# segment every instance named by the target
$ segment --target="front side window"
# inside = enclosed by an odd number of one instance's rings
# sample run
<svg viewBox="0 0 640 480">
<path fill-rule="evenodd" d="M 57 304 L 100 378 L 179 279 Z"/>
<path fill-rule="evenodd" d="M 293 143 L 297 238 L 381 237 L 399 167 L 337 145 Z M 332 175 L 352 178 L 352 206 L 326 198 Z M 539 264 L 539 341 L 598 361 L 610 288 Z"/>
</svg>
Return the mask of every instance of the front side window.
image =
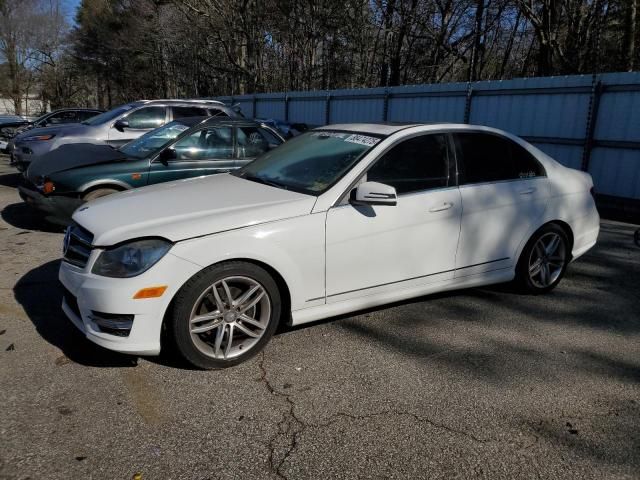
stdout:
<svg viewBox="0 0 640 480">
<path fill-rule="evenodd" d="M 312 195 L 320 195 L 336 183 L 365 155 L 382 139 L 378 136 L 348 132 L 321 130 L 305 133 L 260 156 L 254 161 L 235 172 L 234 175 L 253 181 Z"/>
<path fill-rule="evenodd" d="M 260 155 L 281 144 L 281 140 L 265 128 L 250 126 L 252 127 L 237 127 L 237 134 L 238 158 L 252 158 Z"/>
<path fill-rule="evenodd" d="M 78 111 L 77 113 L 79 121 L 84 121 L 89 119 L 99 114 L 100 114 L 100 112 L 94 111 Z"/>
<path fill-rule="evenodd" d="M 68 123 L 72 123 L 77 121 L 77 117 L 75 111 L 62 111 L 64 112 L 59 112 L 52 115 L 44 121 L 48 125 L 52 125 Z"/>
<path fill-rule="evenodd" d="M 126 116 L 126 119 L 129 124 L 129 128 L 136 129 L 148 129 L 160 127 L 165 123 L 166 111 L 166 107 L 154 106 L 149 107 L 144 107 L 137 110 Z"/>
<path fill-rule="evenodd" d="M 130 104 L 125 104 L 103 113 L 94 116 L 87 120 L 81 123 L 88 125 L 100 125 L 112 121 L 139 105 L 139 103 L 132 103 Z"/>
<path fill-rule="evenodd" d="M 144 158 L 154 154 L 189 128 L 189 126 L 185 125 L 178 121 L 173 121 L 164 126 L 147 133 L 119 148 L 119 150 L 129 157 L 136 158 Z"/>
<path fill-rule="evenodd" d="M 483 133 L 469 132 L 469 133 L 455 133 L 459 169 L 461 174 L 460 183 L 465 184 L 491 182 L 527 178 L 544 175 L 544 171 L 539 163 L 524 149 L 509 139 L 495 135 Z"/>
<path fill-rule="evenodd" d="M 398 194 L 409 193 L 448 186 L 449 172 L 447 137 L 441 134 L 431 134 L 410 138 L 393 147 L 378 160 L 367 172 L 367 181 L 373 181 L 393 186 Z"/>
<path fill-rule="evenodd" d="M 196 160 L 219 159 L 233 158 L 233 142 L 232 127 L 212 127 L 201 129 L 181 139 L 172 146 L 176 152 L 176 160 Z"/>
</svg>

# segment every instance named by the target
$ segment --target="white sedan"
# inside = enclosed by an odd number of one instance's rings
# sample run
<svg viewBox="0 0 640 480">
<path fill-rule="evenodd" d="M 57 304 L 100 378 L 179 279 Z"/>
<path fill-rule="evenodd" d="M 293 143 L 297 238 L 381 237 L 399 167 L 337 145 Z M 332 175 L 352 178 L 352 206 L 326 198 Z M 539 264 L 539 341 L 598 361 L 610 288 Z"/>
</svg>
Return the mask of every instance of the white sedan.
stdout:
<svg viewBox="0 0 640 480">
<path fill-rule="evenodd" d="M 74 225 L 67 230 L 59 276 L 65 290 L 62 308 L 71 321 L 93 342 L 115 351 L 155 356 L 170 341 L 187 361 L 203 369 L 236 365 L 261 351 L 281 321 L 296 325 L 431 293 L 515 280 L 523 290 L 536 294 L 549 291 L 559 283 L 569 263 L 594 246 L 600 227 L 592 193 L 592 179 L 588 174 L 565 167 L 521 139 L 497 129 L 457 124 L 407 125 L 349 124 L 326 126 L 301 135 L 235 172 L 161 184 L 98 199 L 75 211 Z"/>
</svg>

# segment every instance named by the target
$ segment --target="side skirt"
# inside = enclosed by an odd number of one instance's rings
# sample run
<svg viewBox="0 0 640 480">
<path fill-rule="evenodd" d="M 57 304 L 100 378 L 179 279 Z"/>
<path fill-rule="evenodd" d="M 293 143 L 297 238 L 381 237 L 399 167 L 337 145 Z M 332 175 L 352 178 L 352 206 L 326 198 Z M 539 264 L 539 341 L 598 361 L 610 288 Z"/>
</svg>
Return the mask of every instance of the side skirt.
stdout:
<svg viewBox="0 0 640 480">
<path fill-rule="evenodd" d="M 502 269 L 453 279 L 435 283 L 431 283 L 403 289 L 396 288 L 392 290 L 385 291 L 375 294 L 371 292 L 360 297 L 298 310 L 292 312 L 292 325 L 298 325 L 352 312 L 435 293 L 506 282 L 514 279 L 515 272 L 512 266 Z"/>
</svg>

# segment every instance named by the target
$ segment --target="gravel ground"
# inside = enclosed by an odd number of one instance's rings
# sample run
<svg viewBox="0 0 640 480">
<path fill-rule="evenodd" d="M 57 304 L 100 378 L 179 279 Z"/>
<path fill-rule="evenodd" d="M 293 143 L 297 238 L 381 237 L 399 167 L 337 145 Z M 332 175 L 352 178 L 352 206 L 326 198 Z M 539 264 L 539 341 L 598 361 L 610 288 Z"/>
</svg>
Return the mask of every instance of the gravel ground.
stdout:
<svg viewBox="0 0 640 480">
<path fill-rule="evenodd" d="M 632 243 L 633 225 L 604 221 L 598 247 L 571 266 L 566 278 L 552 294 L 536 297 L 519 295 L 502 286 L 435 295 L 381 309 L 280 332 L 257 358 L 236 368 L 213 372 L 194 371 L 170 358 L 136 358 L 105 351 L 85 340 L 60 313 L 61 291 L 56 279 L 63 234 L 21 203 L 15 188 L 18 178 L 0 158 L 0 272 L 0 479 L 130 479 L 139 472 L 142 479 L 303 478 L 497 478 L 640 478 L 640 249 Z"/>
</svg>

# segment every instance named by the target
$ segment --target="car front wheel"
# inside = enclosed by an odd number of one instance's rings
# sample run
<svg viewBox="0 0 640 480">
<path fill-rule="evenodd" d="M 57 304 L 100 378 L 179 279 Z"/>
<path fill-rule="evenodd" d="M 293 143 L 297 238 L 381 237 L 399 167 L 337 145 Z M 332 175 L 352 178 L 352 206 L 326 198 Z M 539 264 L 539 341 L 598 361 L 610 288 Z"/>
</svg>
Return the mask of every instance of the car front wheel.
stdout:
<svg viewBox="0 0 640 480">
<path fill-rule="evenodd" d="M 568 238 L 564 230 L 556 224 L 549 224 L 544 226 L 534 234 L 525 247 L 518 262 L 516 280 L 526 292 L 536 294 L 547 292 L 555 288 L 563 277 L 570 259 L 570 248 Z"/>
<path fill-rule="evenodd" d="M 168 321 L 168 330 L 175 342 L 176 349 L 188 362 L 197 367 L 207 369 L 223 368 L 239 364 L 257 354 L 267 343 L 277 328 L 281 312 L 281 297 L 276 283 L 268 272 L 256 265 L 245 262 L 228 262 L 207 268 L 190 279 L 177 294 Z"/>
</svg>

